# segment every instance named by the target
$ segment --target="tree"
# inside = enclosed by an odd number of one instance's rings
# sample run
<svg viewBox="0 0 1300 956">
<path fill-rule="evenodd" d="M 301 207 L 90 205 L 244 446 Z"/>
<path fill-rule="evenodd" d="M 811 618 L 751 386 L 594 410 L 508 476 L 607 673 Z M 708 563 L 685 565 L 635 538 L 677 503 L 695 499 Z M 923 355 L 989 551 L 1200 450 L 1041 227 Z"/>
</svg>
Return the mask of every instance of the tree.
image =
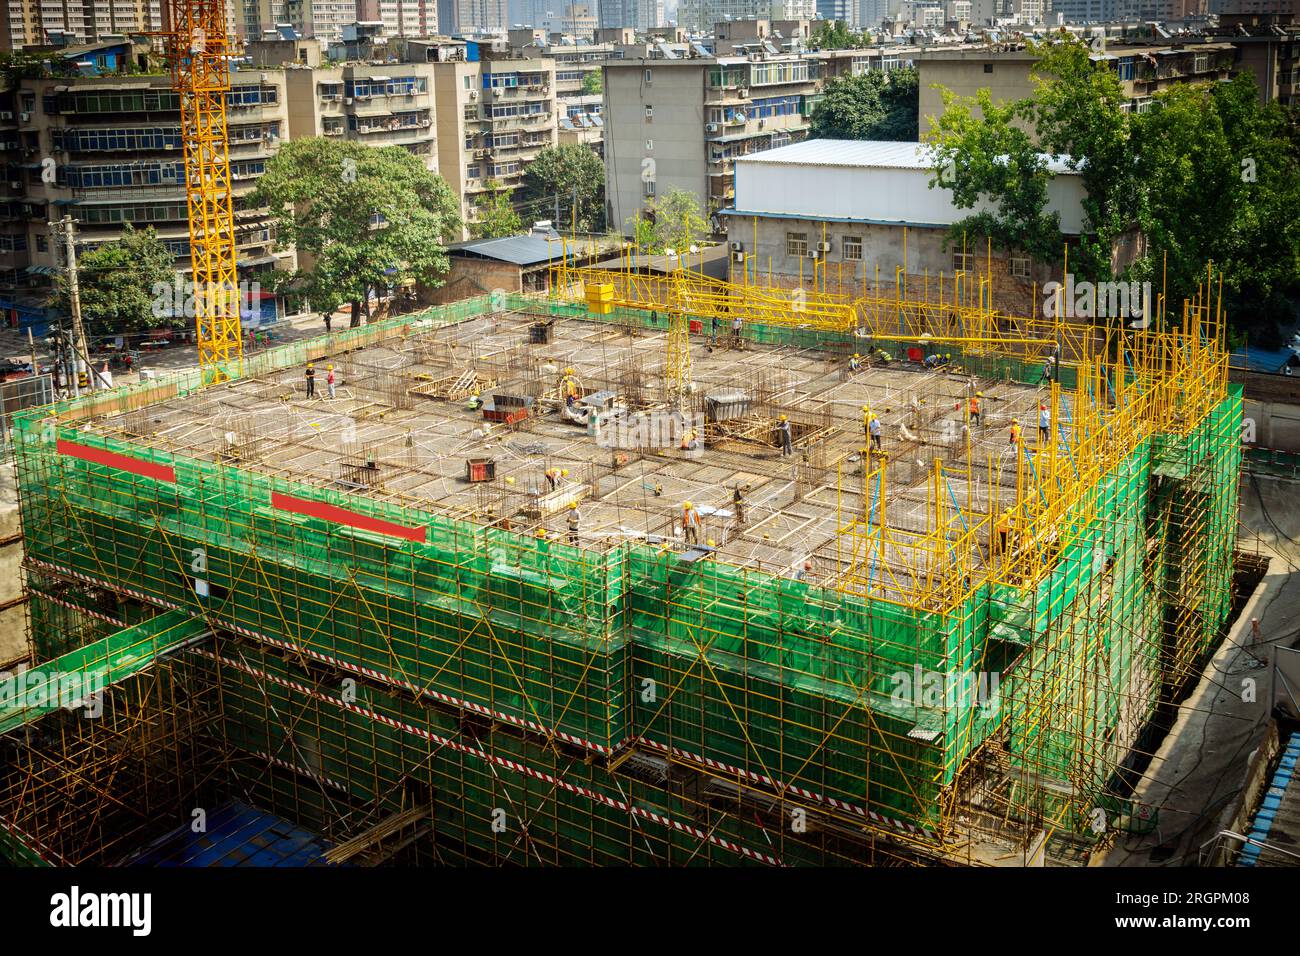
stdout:
<svg viewBox="0 0 1300 956">
<path fill-rule="evenodd" d="M 486 184 L 488 191 L 487 197 L 479 201 L 480 210 L 478 220 L 469 224 L 470 233 L 476 239 L 487 239 L 515 235 L 523 232 L 523 222 L 512 206 L 510 199 L 513 190 L 504 189 L 497 180 L 489 180 Z"/>
<path fill-rule="evenodd" d="M 687 190 L 673 189 L 663 196 L 655 198 L 649 205 L 649 215 L 632 221 L 634 241 L 638 250 L 652 254 L 661 254 L 669 248 L 680 253 L 686 253 L 692 245 L 701 242 L 710 235 L 709 225 L 702 215 L 699 202 L 695 195 Z"/>
<path fill-rule="evenodd" d="M 862 34 L 851 31 L 843 21 L 821 21 L 812 32 L 809 38 L 809 45 L 812 50 L 835 50 L 866 46 L 867 44 Z"/>
<path fill-rule="evenodd" d="M 975 214 L 952 228 L 1021 247 L 1041 260 L 1057 260 L 1063 237 L 1052 250 L 1046 194 L 1033 174 L 1027 181 L 997 174 L 996 163 L 1026 171 L 1030 161 L 1028 139 L 1008 130 L 1009 123 L 1037 136 L 1038 148 L 1061 157 L 1079 172 L 1085 191 L 1085 233 L 1070 254 L 1071 271 L 1091 281 L 1148 281 L 1166 289 L 1172 312 L 1204 282 L 1208 261 L 1223 276 L 1224 302 L 1236 328 L 1264 346 L 1279 342 L 1278 325 L 1292 319 L 1300 286 L 1300 145 L 1295 115 L 1274 103 L 1260 104 L 1253 77 L 1245 73 L 1224 84 L 1178 84 L 1156 93 L 1147 111 L 1132 112 L 1117 75 L 1110 67 L 1092 60 L 1087 45 L 1062 37 L 1058 42 L 1033 47 L 1039 58 L 1034 69 L 1035 93 L 1025 100 L 994 106 L 986 93 L 977 103 L 984 117 L 974 120 L 968 102 L 944 95 L 951 114 L 939 118 L 932 139 L 941 158 L 932 187 L 950 188 L 959 207 L 980 193 L 999 212 Z M 1135 233 L 1145 238 L 1134 261 L 1119 261 L 1117 241 Z"/>
<path fill-rule="evenodd" d="M 600 95 L 603 91 L 603 80 L 601 70 L 597 69 L 585 73 L 582 80 L 581 90 L 584 95 Z"/>
<path fill-rule="evenodd" d="M 178 280 L 173 257 L 151 227 L 138 231 L 127 222 L 119 239 L 104 243 L 78 257 L 78 282 L 82 322 L 88 335 L 131 333 L 160 325 L 183 307 L 184 301 L 172 294 Z M 72 313 L 66 274 L 56 278 L 53 302 L 64 315 Z"/>
<path fill-rule="evenodd" d="M 950 227 L 949 243 L 960 244 L 964 236 L 987 236 L 1004 251 L 1025 250 L 1038 260 L 1050 260 L 1061 250 L 1063 241 L 1058 213 L 1047 213 L 1048 187 L 1052 177 L 1047 161 L 1018 120 L 1023 120 L 1029 111 L 1025 103 L 994 103 L 988 90 L 982 88 L 976 98 L 963 98 L 942 90 L 945 110 L 935 123 L 933 155 L 939 181 L 952 190 L 954 206 L 971 210 L 993 196 L 998 201 Z M 976 119 L 972 107 L 978 107 L 982 117 Z"/>
<path fill-rule="evenodd" d="M 562 209 L 572 209 L 576 200 L 577 212 L 575 230 L 581 232 L 595 232 L 603 228 L 605 217 L 605 171 L 603 161 L 587 146 L 580 144 L 568 144 L 544 148 L 525 169 L 519 198 L 524 202 L 554 201 L 557 196 Z"/>
<path fill-rule="evenodd" d="M 918 134 L 919 82 L 915 68 L 902 68 L 888 72 L 876 71 L 834 79 L 827 84 L 824 95 L 816 104 L 811 119 L 810 138 L 905 141 L 917 141 Z"/>
<path fill-rule="evenodd" d="M 318 137 L 290 141 L 279 148 L 249 199 L 251 205 L 268 207 L 277 226 L 279 242 L 307 256 L 309 265 L 293 274 L 292 281 L 310 300 L 327 305 L 349 300 L 352 308 L 351 325 L 358 325 L 372 293 L 413 280 L 428 286 L 438 286 L 449 266 L 444 244 L 460 232 L 459 202 L 444 179 L 428 171 L 420 159 L 400 147 L 372 148 L 356 143 Z"/>
</svg>

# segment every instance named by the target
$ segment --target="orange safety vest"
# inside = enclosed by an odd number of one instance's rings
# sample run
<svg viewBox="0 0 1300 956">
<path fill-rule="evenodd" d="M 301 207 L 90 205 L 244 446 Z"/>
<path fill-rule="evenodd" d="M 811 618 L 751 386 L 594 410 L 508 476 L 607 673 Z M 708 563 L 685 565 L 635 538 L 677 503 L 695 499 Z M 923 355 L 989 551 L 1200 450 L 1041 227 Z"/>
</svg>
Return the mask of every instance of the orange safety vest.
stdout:
<svg viewBox="0 0 1300 956">
<path fill-rule="evenodd" d="M 969 402 L 969 410 L 971 414 L 978 414 L 980 411 L 980 403 L 978 398 L 972 397 Z"/>
<path fill-rule="evenodd" d="M 1010 431 L 1010 440 L 1014 443 L 1020 441 L 1021 427 L 1017 424 L 1012 424 Z"/>
<path fill-rule="evenodd" d="M 685 509 L 682 514 L 682 522 L 683 528 L 699 525 L 699 519 L 698 512 L 693 509 Z"/>
</svg>

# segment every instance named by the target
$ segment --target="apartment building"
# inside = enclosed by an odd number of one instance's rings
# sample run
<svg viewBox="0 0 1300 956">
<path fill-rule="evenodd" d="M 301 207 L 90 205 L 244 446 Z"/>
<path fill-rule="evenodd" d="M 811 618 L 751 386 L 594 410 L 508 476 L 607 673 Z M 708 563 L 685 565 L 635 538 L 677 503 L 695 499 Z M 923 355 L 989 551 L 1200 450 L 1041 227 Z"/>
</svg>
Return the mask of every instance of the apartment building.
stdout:
<svg viewBox="0 0 1300 956">
<path fill-rule="evenodd" d="M 916 55 L 920 89 L 919 110 L 922 136 L 932 128 L 933 122 L 943 111 L 942 95 L 937 87 L 942 87 L 963 96 L 974 96 L 981 89 L 989 90 L 994 100 L 1010 101 L 1027 97 L 1035 90 L 1029 73 L 1037 57 L 1027 50 L 993 51 L 985 49 L 960 49 L 956 50 L 928 50 Z M 1153 96 L 1159 91 L 1177 83 L 1220 81 L 1229 77 L 1235 59 L 1232 44 L 1221 42 L 1163 45 L 1111 43 L 1104 52 L 1096 52 L 1092 57 L 1098 67 L 1116 71 L 1129 98 L 1129 108 L 1140 112 L 1149 109 Z"/>
<path fill-rule="evenodd" d="M 1218 28 L 1208 31 L 1209 38 L 1233 44 L 1235 52 L 1234 73 L 1249 72 L 1254 76 L 1259 87 L 1261 102 L 1277 102 L 1284 106 L 1300 105 L 1300 24 L 1290 14 L 1226 13 L 1220 17 Z"/>
<path fill-rule="evenodd" d="M 507 0 L 437 0 L 437 20 L 440 30 L 448 35 L 501 32 L 509 25 Z"/>
<path fill-rule="evenodd" d="M 594 43 L 578 40 L 568 35 L 551 34 L 549 41 L 544 30 L 516 29 L 509 31 L 508 39 L 512 53 L 525 58 L 546 58 L 554 62 L 558 140 L 560 144 L 581 143 L 588 146 L 599 155 L 603 155 L 603 95 L 600 88 L 603 64 L 606 60 L 622 58 L 625 49 L 614 43 Z"/>
<path fill-rule="evenodd" d="M 357 0 L 284 0 L 284 20 L 296 30 L 301 37 L 318 39 L 326 43 L 339 42 L 343 39 L 343 27 L 359 20 Z M 274 23 L 269 26 L 262 24 L 263 30 L 275 27 Z"/>
<path fill-rule="evenodd" d="M 428 37 L 438 33 L 437 5 L 435 0 L 357 0 L 357 20 L 383 24 L 383 35 L 389 37 Z"/>
<path fill-rule="evenodd" d="M 734 197 L 734 161 L 742 156 L 799 141 L 806 136 L 811 114 L 827 81 L 836 77 L 904 66 L 913 52 L 908 48 L 863 49 L 777 54 L 757 50 L 745 55 L 681 58 L 626 57 L 605 62 L 605 153 L 610 223 L 627 224 L 651 198 L 677 188 L 704 197 L 707 212 L 729 205 Z"/>
<path fill-rule="evenodd" d="M 24 46 L 65 43 L 90 43 L 111 35 L 119 36 L 134 32 L 163 30 L 162 0 L 0 0 L 0 50 L 20 49 Z M 235 20 L 233 8 L 228 14 L 233 27 Z"/>
<path fill-rule="evenodd" d="M 478 200 L 493 182 L 510 189 L 520 186 L 525 168 L 544 147 L 557 145 L 556 62 L 549 58 L 514 55 L 507 49 L 493 52 L 474 46 L 463 59 L 447 59 L 432 64 L 435 86 L 439 172 L 462 201 L 462 216 L 467 223 L 478 218 Z"/>
<path fill-rule="evenodd" d="M 764 18 L 772 20 L 813 20 L 816 15 L 816 0 L 680 0 L 677 13 L 677 25 L 689 31 L 708 32 L 717 24 L 727 21 L 740 21 Z"/>
<path fill-rule="evenodd" d="M 645 30 L 663 26 L 666 22 L 664 0 L 597 0 L 597 14 L 600 28 L 605 29 L 623 27 Z"/>
<path fill-rule="evenodd" d="M 399 146 L 421 158 L 430 171 L 439 171 L 433 69 L 431 64 L 396 64 L 352 63 L 315 68 L 288 67 L 284 70 L 288 101 L 289 135 L 294 139 L 313 136 L 336 137 L 374 147 Z"/>
<path fill-rule="evenodd" d="M 50 242 L 48 222 L 70 214 L 78 223 L 78 246 L 82 254 L 119 237 L 124 223 L 153 227 L 174 257 L 178 273 L 190 271 L 189 231 L 178 101 L 169 76 L 24 79 L 12 90 L 13 118 L 8 107 L 0 111 L 0 233 L 0 307 L 17 309 L 21 317 L 40 322 L 58 263 Z M 265 271 L 293 266 L 293 253 L 274 250 L 274 230 L 264 210 L 249 206 L 245 199 L 281 142 L 289 135 L 284 71 L 236 71 L 228 99 L 231 169 L 235 203 L 236 239 L 240 279 L 251 281 Z"/>
</svg>

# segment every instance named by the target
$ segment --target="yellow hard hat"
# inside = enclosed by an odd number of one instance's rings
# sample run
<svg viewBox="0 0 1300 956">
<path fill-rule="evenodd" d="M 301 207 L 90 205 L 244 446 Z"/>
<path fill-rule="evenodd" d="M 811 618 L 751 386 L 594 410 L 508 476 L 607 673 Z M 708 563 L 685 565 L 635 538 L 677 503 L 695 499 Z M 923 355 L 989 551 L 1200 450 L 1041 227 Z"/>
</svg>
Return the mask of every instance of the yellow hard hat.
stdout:
<svg viewBox="0 0 1300 956">
<path fill-rule="evenodd" d="M 563 476 L 568 476 L 570 470 L 566 469 L 561 469 L 560 473 L 562 477 Z"/>
<path fill-rule="evenodd" d="M 871 411 L 870 410 L 869 406 L 865 405 L 861 407 L 863 411 L 868 413 Z"/>
<path fill-rule="evenodd" d="M 951 358 L 951 354 L 949 353 L 945 353 L 944 357 L 945 359 L 949 359 Z"/>
<path fill-rule="evenodd" d="M 1013 418 L 1012 420 L 1012 424 L 1014 425 L 1018 425 L 1019 423 L 1017 418 Z"/>
<path fill-rule="evenodd" d="M 706 544 L 711 547 L 712 547 L 716 546 L 714 540 L 710 539 L 708 539 L 707 541 L 706 539 Z"/>
<path fill-rule="evenodd" d="M 571 502 L 568 506 L 570 510 L 576 510 L 578 506 L 576 502 Z"/>
<path fill-rule="evenodd" d="M 976 397 L 983 397 L 983 395 L 982 391 L 977 391 L 976 393 Z"/>
<path fill-rule="evenodd" d="M 565 369 L 565 375 L 574 375 L 574 370 L 571 366 Z"/>
<path fill-rule="evenodd" d="M 781 421 L 785 421 L 787 420 L 787 416 L 783 414 L 779 416 L 779 420 Z"/>
<path fill-rule="evenodd" d="M 686 510 L 693 508 L 691 502 L 688 501 L 683 503 L 683 509 Z"/>
<path fill-rule="evenodd" d="M 860 354 L 858 353 L 854 353 L 854 358 L 860 358 Z"/>
<path fill-rule="evenodd" d="M 334 364 L 330 364 L 326 366 L 328 370 L 333 370 L 334 368 Z"/>
<path fill-rule="evenodd" d="M 307 362 L 307 368 L 309 369 L 314 368 L 314 367 L 313 363 L 309 362 L 308 364 Z"/>
</svg>

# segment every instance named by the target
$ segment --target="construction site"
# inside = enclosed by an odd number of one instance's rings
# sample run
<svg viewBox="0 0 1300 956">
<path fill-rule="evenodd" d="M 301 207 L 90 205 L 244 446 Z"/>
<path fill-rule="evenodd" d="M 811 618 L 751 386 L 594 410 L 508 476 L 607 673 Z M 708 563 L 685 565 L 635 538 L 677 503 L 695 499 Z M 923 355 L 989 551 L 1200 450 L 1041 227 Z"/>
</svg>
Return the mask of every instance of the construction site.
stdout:
<svg viewBox="0 0 1300 956">
<path fill-rule="evenodd" d="M 273 818 L 314 840 L 320 863 L 466 865 L 1081 865 L 1120 836 L 1156 825 L 1132 790 L 1161 733 L 1156 712 L 1185 693 L 1233 617 L 1242 394 L 1228 383 L 1219 275 L 1207 269 L 1200 295 L 1132 327 L 995 313 L 977 276 L 948 277 L 923 301 L 877 291 L 862 296 L 728 284 L 690 271 L 646 276 L 624 269 L 555 269 L 550 296 L 488 295 L 18 414 L 14 427 L 30 604 L 31 680 L 0 716 L 0 853 L 21 864 L 122 864 L 201 855 L 176 843 L 198 809 L 217 819 Z"/>
</svg>

